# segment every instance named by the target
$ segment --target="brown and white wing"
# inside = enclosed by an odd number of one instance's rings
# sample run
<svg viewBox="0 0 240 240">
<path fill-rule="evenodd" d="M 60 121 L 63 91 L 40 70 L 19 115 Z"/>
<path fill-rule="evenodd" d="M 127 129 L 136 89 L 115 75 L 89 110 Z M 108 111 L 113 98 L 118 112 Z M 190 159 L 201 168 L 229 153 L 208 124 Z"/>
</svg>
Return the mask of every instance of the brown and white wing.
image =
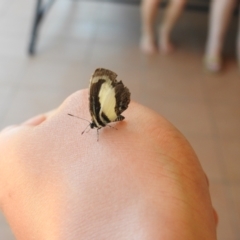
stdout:
<svg viewBox="0 0 240 240">
<path fill-rule="evenodd" d="M 100 68 L 95 71 L 90 81 L 89 107 L 93 122 L 99 127 L 104 126 L 109 122 L 120 121 L 125 118 L 120 114 L 125 110 L 126 110 L 130 101 L 130 93 L 128 89 L 123 85 L 122 81 L 116 81 L 117 74 L 109 70 Z"/>
<path fill-rule="evenodd" d="M 97 68 L 99 69 L 96 69 L 90 80 L 89 95 L 89 108 L 92 119 L 93 122 L 99 127 L 105 126 L 108 123 L 112 121 L 113 115 L 111 109 L 113 104 L 115 106 L 112 96 L 111 92 L 117 82 L 116 78 L 117 74 L 109 70 L 101 68 Z M 109 112 L 109 117 L 105 116 L 105 112 Z M 106 103 L 110 103 L 107 106 Z"/>
<path fill-rule="evenodd" d="M 118 119 L 117 117 L 116 121 L 120 121 L 124 119 L 123 115 L 122 117 L 121 114 L 121 113 L 127 109 L 130 102 L 130 92 L 128 88 L 124 86 L 124 85 L 121 80 L 115 87 L 115 94 L 116 102 L 115 111 L 117 115 Z"/>
</svg>

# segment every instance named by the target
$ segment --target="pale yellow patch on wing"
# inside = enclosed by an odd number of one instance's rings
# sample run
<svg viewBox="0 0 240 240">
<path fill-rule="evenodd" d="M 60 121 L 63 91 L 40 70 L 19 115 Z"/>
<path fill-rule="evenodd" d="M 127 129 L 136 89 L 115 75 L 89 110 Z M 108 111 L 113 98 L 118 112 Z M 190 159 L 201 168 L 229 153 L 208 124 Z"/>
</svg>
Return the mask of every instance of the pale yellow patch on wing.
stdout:
<svg viewBox="0 0 240 240">
<path fill-rule="evenodd" d="M 103 83 L 100 90 L 99 94 L 99 98 L 101 105 L 100 116 L 103 111 L 110 121 L 112 121 L 116 120 L 117 116 L 115 112 L 116 100 L 115 95 L 115 91 L 114 89 L 108 81 L 104 83 Z M 104 123 L 104 120 L 103 121 Z"/>
</svg>

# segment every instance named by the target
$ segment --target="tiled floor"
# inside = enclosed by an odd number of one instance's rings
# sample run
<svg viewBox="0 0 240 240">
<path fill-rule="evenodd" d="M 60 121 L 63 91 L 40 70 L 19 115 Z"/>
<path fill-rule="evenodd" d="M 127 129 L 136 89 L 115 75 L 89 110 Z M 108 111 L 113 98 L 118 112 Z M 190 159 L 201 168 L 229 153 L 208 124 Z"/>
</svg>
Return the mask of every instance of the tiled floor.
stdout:
<svg viewBox="0 0 240 240">
<path fill-rule="evenodd" d="M 218 230 L 218 240 L 240 240 L 240 234 L 240 75 L 234 57 L 234 49 L 236 30 L 236 18 L 232 22 L 225 48 L 226 62 L 223 74 L 213 75 L 206 73 L 202 67 L 202 57 L 206 35 L 207 21 L 207 13 L 185 12 L 174 31 L 173 38 L 179 49 L 173 54 L 168 56 L 160 56 L 146 57 L 139 52 L 138 43 L 140 32 L 140 18 L 138 6 L 123 5 L 87 1 L 83 2 L 76 2 L 65 0 L 58 0 L 43 23 L 37 49 L 37 55 L 32 58 L 27 56 L 26 52 L 35 0 L 3 0 L 0 4 L 0 128 L 13 123 L 18 123 L 38 113 L 47 111 L 57 106 L 71 93 L 77 90 L 88 86 L 88 79 L 95 68 L 99 66 L 109 68 L 117 72 L 131 90 L 133 99 L 155 110 L 166 117 L 184 133 L 195 149 L 210 180 L 210 188 L 213 203 L 218 212 L 220 219 Z M 0 239 L 8 240 L 14 239 L 3 217 L 0 215 Z"/>
</svg>

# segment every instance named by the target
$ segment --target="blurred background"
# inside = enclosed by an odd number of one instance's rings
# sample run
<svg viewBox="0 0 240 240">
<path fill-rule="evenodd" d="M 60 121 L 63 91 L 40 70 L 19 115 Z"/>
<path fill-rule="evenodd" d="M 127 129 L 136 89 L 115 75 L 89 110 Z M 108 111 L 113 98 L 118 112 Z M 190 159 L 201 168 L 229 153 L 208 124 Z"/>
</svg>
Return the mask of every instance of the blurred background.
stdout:
<svg viewBox="0 0 240 240">
<path fill-rule="evenodd" d="M 10 124 L 17 124 L 39 113 L 48 111 L 58 106 L 70 94 L 80 89 L 88 87 L 90 76 L 97 67 L 108 68 L 116 72 L 129 88 L 132 94 L 132 99 L 153 109 L 164 116 L 178 128 L 187 138 L 195 150 L 205 171 L 210 179 L 210 190 L 213 204 L 219 215 L 218 240 L 240 240 L 240 75 L 235 56 L 235 46 L 238 18 L 234 16 L 229 27 L 224 48 L 224 64 L 223 71 L 218 74 L 210 74 L 204 68 L 202 62 L 205 47 L 208 25 L 208 12 L 185 10 L 174 29 L 173 34 L 173 41 L 177 47 L 176 51 L 169 55 L 156 54 L 152 56 L 145 56 L 139 49 L 139 44 L 141 24 L 139 4 L 128 4 L 100 1 L 82 1 L 60 0 L 55 2 L 42 23 L 37 43 L 35 56 L 29 56 L 27 52 L 35 9 L 36 1 L 30 0 L 0 0 L 0 129 Z M 0 214 L 0 240 L 10 240 L 14 238 L 3 216 Z M 159 9 L 159 21 L 162 17 L 164 9 Z"/>
</svg>

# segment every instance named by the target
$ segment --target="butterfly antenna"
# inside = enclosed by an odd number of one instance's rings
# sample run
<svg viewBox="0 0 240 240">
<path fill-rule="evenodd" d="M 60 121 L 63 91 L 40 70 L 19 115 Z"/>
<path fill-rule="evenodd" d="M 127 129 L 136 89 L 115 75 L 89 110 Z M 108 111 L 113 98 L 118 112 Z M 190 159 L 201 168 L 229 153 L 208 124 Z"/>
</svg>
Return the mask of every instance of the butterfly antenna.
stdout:
<svg viewBox="0 0 240 240">
<path fill-rule="evenodd" d="M 80 119 L 84 120 L 90 123 L 92 123 L 88 120 L 83 118 L 70 114 L 67 115 Z"/>
<path fill-rule="evenodd" d="M 91 130 L 91 126 L 88 131 L 85 133 L 87 133 Z"/>
<path fill-rule="evenodd" d="M 87 125 L 87 126 L 81 134 L 84 134 L 86 130 L 90 125 Z M 91 129 L 91 128 L 90 127 L 90 129 Z"/>
</svg>

